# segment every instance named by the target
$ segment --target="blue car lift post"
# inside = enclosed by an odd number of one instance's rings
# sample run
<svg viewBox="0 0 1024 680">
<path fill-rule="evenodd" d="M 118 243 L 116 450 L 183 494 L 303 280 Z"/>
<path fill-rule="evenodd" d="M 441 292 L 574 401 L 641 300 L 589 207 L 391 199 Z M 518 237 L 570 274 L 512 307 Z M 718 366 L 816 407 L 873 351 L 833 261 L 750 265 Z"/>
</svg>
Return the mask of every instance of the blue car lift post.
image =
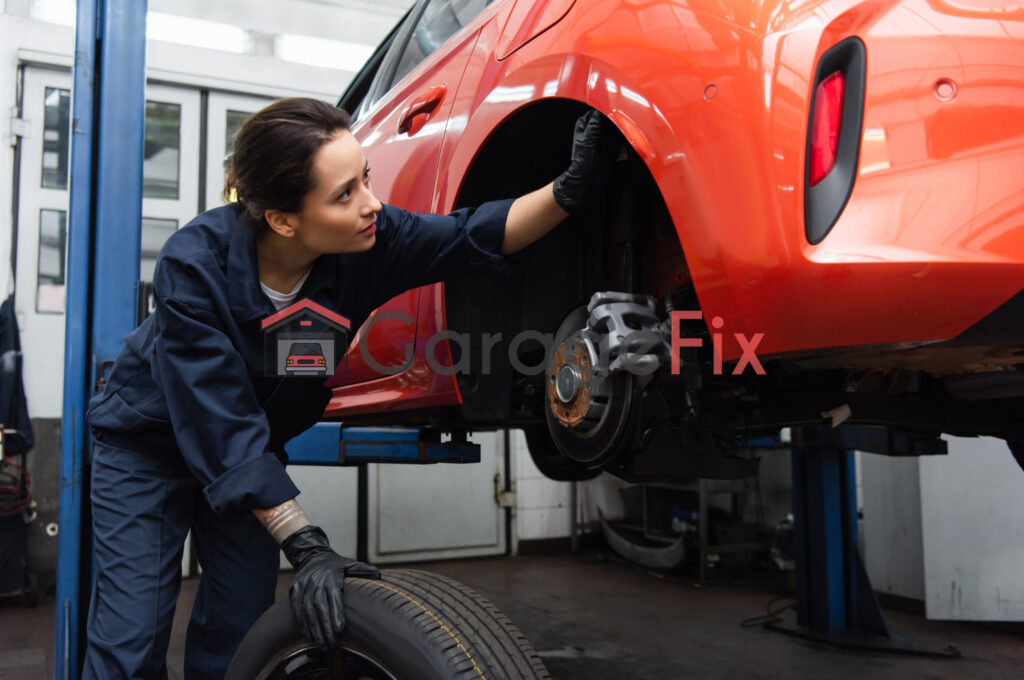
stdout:
<svg viewBox="0 0 1024 680">
<path fill-rule="evenodd" d="M 78 0 L 73 80 L 64 381 L 61 450 L 60 525 L 57 588 L 55 678 L 69 680 L 80 677 L 92 568 L 92 550 L 88 496 L 88 434 L 85 418 L 87 403 L 120 349 L 123 337 L 135 327 L 140 259 L 144 117 L 146 0 Z"/>
<path fill-rule="evenodd" d="M 961 656 L 955 647 L 894 635 L 889 629 L 859 553 L 854 450 L 896 455 L 945 454 L 945 442 L 918 442 L 893 436 L 886 427 L 841 425 L 835 428 L 826 426 L 794 428 L 791 450 L 796 578 L 796 622 L 788 622 L 778 617 L 770 617 L 764 624 L 766 628 L 840 647 L 872 651 L 952 658 Z"/>
</svg>

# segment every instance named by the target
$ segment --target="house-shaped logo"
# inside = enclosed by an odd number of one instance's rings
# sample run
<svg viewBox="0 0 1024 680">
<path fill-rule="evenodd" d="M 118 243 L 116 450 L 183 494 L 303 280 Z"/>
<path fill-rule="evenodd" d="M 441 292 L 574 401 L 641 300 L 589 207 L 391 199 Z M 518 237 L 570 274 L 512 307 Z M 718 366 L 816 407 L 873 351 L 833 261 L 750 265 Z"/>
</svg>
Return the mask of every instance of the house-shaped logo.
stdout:
<svg viewBox="0 0 1024 680">
<path fill-rule="evenodd" d="M 351 323 L 348 319 L 308 299 L 302 299 L 262 320 L 261 329 L 264 334 L 265 354 L 265 375 L 270 376 L 333 376 L 348 346 Z"/>
</svg>

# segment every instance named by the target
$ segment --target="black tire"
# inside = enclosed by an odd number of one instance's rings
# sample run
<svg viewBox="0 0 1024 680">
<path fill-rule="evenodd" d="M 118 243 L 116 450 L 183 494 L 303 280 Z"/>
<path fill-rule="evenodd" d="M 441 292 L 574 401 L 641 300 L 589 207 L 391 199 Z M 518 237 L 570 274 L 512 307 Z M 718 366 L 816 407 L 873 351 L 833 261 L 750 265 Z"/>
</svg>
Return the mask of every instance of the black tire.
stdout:
<svg viewBox="0 0 1024 680">
<path fill-rule="evenodd" d="M 550 679 L 539 656 L 515 625 L 490 602 L 467 587 L 445 577 L 417 570 L 398 569 L 383 571 L 381 580 L 346 579 L 344 598 L 347 624 L 340 647 L 327 654 L 315 647 L 303 637 L 286 598 L 278 602 L 260 617 L 244 638 L 227 671 L 226 680 L 266 680 L 282 678 L 331 678 L 417 680 L 460 680 L 500 678 L 509 680 Z"/>
<path fill-rule="evenodd" d="M 603 466 L 589 467 L 582 463 L 573 460 L 564 455 L 555 444 L 546 425 L 535 425 L 522 428 L 531 457 L 535 465 L 547 478 L 558 481 L 585 481 L 597 477 L 603 470 Z"/>
</svg>

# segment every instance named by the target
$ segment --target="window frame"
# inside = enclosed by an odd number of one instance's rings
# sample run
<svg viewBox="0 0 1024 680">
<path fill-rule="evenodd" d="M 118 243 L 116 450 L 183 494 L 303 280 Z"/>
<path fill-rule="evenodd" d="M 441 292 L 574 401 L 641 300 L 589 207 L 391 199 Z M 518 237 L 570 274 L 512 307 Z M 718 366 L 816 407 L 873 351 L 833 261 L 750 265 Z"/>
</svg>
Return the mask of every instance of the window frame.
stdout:
<svg viewBox="0 0 1024 680">
<path fill-rule="evenodd" d="M 396 73 L 415 33 L 416 29 L 420 26 L 427 8 L 434 0 L 425 0 L 416 20 L 407 33 L 402 49 L 396 52 L 392 69 L 389 77 L 390 81 L 385 92 L 389 91 L 401 82 L 408 74 L 413 72 L 425 61 L 430 59 L 432 55 L 439 51 L 467 27 L 471 25 L 487 8 L 493 4 L 496 0 L 483 0 L 483 7 L 473 15 L 469 22 L 460 26 L 452 33 L 447 36 L 431 53 L 426 55 L 419 61 L 405 74 L 400 78 L 396 80 Z M 451 6 L 453 0 L 443 0 Z"/>
<path fill-rule="evenodd" d="M 400 81 L 395 81 L 395 76 L 402 57 L 431 0 L 418 0 L 380 45 L 341 97 L 338 105 L 352 113 L 354 121 L 359 119 L 405 79 L 407 73 Z M 500 0 L 485 0 L 484 7 L 475 15 L 473 19 L 447 38 L 435 51 L 416 64 L 411 73 L 467 27 L 471 25 L 490 7 Z M 366 88 L 365 96 L 360 100 L 356 111 L 346 108 L 371 76 L 373 81 Z"/>
<path fill-rule="evenodd" d="M 389 72 L 393 75 L 395 68 L 394 46 L 400 42 L 404 46 L 411 34 L 410 27 L 415 25 L 430 0 L 418 0 L 395 25 L 350 83 L 336 105 L 349 112 L 354 123 L 380 99 L 383 93 L 379 92 L 384 75 Z"/>
</svg>

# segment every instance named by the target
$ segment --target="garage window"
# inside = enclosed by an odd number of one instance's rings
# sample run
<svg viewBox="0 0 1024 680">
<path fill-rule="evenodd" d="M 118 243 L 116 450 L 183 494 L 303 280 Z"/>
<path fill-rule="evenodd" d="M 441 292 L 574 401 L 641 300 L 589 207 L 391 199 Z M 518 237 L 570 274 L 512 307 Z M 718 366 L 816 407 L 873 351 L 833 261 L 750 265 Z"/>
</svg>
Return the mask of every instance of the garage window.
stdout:
<svg viewBox="0 0 1024 680">
<path fill-rule="evenodd" d="M 181 106 L 173 103 L 146 101 L 143 177 L 143 193 L 144 197 L 177 199 L 179 194 L 179 171 L 181 116 Z"/>
<path fill-rule="evenodd" d="M 42 153 L 42 187 L 61 190 L 67 190 L 69 149 L 70 115 L 70 90 L 46 87 L 44 98 L 44 121 Z"/>
<path fill-rule="evenodd" d="M 245 121 L 253 113 L 234 110 L 227 110 L 225 116 L 225 156 L 231 152 L 235 135 Z"/>
<path fill-rule="evenodd" d="M 38 280 L 36 300 L 36 311 L 42 313 L 63 313 L 65 309 L 65 274 L 66 228 L 67 216 L 64 210 L 42 209 L 39 215 L 38 271 Z"/>
<path fill-rule="evenodd" d="M 143 216 L 141 234 L 140 271 L 140 281 L 151 282 L 153 277 L 158 253 L 165 242 L 178 229 L 178 221 L 173 219 L 161 219 Z"/>
</svg>

